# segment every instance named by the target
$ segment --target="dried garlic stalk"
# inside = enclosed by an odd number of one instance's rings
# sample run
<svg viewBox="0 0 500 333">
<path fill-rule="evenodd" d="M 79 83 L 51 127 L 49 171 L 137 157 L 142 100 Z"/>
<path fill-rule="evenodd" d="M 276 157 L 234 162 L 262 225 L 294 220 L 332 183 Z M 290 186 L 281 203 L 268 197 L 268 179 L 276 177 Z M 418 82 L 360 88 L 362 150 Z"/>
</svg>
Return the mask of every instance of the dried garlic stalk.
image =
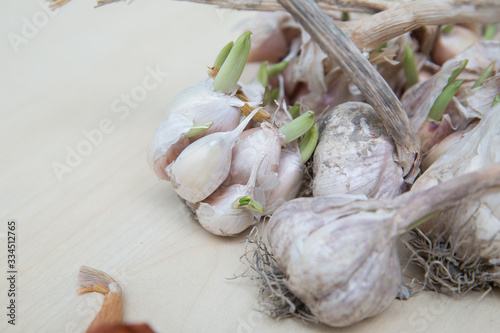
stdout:
<svg viewBox="0 0 500 333">
<path fill-rule="evenodd" d="M 398 162 L 403 168 L 403 173 L 407 182 L 412 183 L 419 171 L 418 166 L 420 162 L 419 151 L 419 140 L 415 131 L 411 126 L 403 107 L 388 84 L 363 55 L 356 46 L 317 5 L 313 0 L 280 0 L 280 2 L 314 39 L 320 46 L 338 65 L 360 90 L 382 119 L 389 135 L 396 144 L 398 156 Z"/>
<path fill-rule="evenodd" d="M 113 278 L 107 274 L 99 270 L 85 266 L 81 266 L 78 278 L 79 282 L 84 288 L 78 289 L 77 293 L 97 292 L 105 296 L 101 309 L 88 328 L 86 332 L 90 332 L 102 325 L 110 325 L 122 323 L 123 319 L 123 308 L 121 295 L 122 293 L 121 288 Z"/>
</svg>

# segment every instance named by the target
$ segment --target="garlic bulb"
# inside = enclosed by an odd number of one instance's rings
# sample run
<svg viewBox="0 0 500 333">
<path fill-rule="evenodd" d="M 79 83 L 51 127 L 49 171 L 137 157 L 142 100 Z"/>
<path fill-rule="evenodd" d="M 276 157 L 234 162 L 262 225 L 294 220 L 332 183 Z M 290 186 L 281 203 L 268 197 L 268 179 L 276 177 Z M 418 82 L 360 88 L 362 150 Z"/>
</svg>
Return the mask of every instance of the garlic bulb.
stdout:
<svg viewBox="0 0 500 333">
<path fill-rule="evenodd" d="M 252 118 L 260 109 L 255 109 L 234 130 L 227 132 L 213 133 L 209 135 L 205 136 L 186 147 L 174 162 L 167 167 L 166 171 L 177 194 L 189 202 L 195 203 L 203 200 L 215 191 L 224 181 L 228 176 L 232 158 L 232 149 L 236 140 Z"/>
<path fill-rule="evenodd" d="M 467 133 L 430 166 L 416 181 L 412 187 L 411 192 L 418 192 L 464 174 L 475 171 L 495 163 L 500 163 L 500 133 L 498 129 L 500 125 L 500 105 L 495 105 L 490 111 L 479 123 L 479 124 Z M 467 241 L 462 241 L 467 245 L 462 246 L 458 245 L 457 252 L 462 253 L 473 250 L 467 246 L 472 243 L 479 244 L 479 250 L 484 258 L 491 259 L 490 255 L 492 247 L 500 251 L 500 193 L 498 189 L 480 197 L 471 199 L 454 208 L 441 213 L 420 227 L 433 239 L 440 237 L 444 234 L 455 239 L 462 239 L 465 231 Z M 476 232 L 471 232 L 466 226 L 472 224 Z M 431 228 L 436 223 L 437 227 Z"/>
<path fill-rule="evenodd" d="M 500 163 L 490 168 L 485 169 L 456 178 L 422 192 L 408 192 L 393 199 L 375 199 L 367 200 L 365 196 L 347 195 L 334 195 L 322 197 L 302 198 L 289 201 L 276 210 L 268 224 L 268 238 L 275 258 L 281 271 L 286 277 L 285 284 L 293 294 L 302 300 L 316 318 L 323 323 L 336 327 L 347 326 L 378 314 L 388 307 L 397 294 L 401 279 L 401 273 L 397 250 L 397 240 L 399 236 L 419 223 L 432 213 L 455 204 L 459 200 L 471 195 L 500 186 Z"/>
<path fill-rule="evenodd" d="M 396 196 L 404 190 L 404 181 L 402 168 L 395 161 L 396 149 L 392 140 L 387 134 L 381 120 L 370 105 L 357 102 L 349 102 L 328 110 L 320 124 L 320 137 L 314 156 L 312 192 L 314 196 L 321 196 L 333 194 L 363 194 L 372 198 L 387 198 Z"/>
<path fill-rule="evenodd" d="M 238 184 L 232 185 L 227 187 L 221 186 L 205 200 L 199 203 L 196 209 L 196 215 L 200 224 L 207 230 L 215 235 L 228 236 L 233 236 L 240 233 L 252 225 L 254 220 L 255 210 L 261 214 L 265 211 L 262 204 L 253 199 L 258 168 L 260 160 L 253 166 L 251 176 L 246 186 Z M 247 206 L 241 207 L 238 203 L 241 198 L 247 199 L 253 206 Z"/>
</svg>

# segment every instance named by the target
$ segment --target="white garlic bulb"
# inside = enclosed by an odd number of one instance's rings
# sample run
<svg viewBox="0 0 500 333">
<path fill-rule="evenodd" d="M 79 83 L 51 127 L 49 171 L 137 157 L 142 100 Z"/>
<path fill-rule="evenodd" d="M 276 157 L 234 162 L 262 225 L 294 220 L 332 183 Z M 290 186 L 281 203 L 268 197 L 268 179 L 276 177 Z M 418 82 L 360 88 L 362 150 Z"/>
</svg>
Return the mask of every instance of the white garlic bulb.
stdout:
<svg viewBox="0 0 500 333">
<path fill-rule="evenodd" d="M 260 109 L 255 109 L 234 130 L 227 132 L 213 133 L 209 135 L 205 136 L 186 147 L 173 163 L 168 166 L 166 171 L 177 194 L 186 200 L 193 203 L 202 201 L 215 191 L 224 181 L 228 176 L 232 158 L 232 149 L 236 140 L 251 119 Z"/>
<path fill-rule="evenodd" d="M 396 244 L 398 232 L 393 226 L 392 211 L 373 208 L 376 213 L 365 212 L 349 206 L 364 197 L 345 195 L 296 199 L 283 204 L 270 219 L 268 236 L 273 252 L 280 268 L 287 277 L 286 284 L 289 289 L 306 304 L 314 316 L 323 323 L 337 327 L 347 326 L 383 311 L 396 296 L 401 280 L 400 268 Z"/>
<path fill-rule="evenodd" d="M 454 239 L 461 239 L 465 246 L 458 244 L 457 252 L 462 253 L 473 250 L 467 245 L 474 244 L 479 244 L 481 255 L 487 259 L 500 259 L 500 196 L 500 192 L 497 188 L 479 197 L 472 198 L 453 208 L 442 212 L 434 217 L 420 228 L 432 238 L 439 237 L 444 234 L 450 236 Z M 500 104 L 492 108 L 478 124 L 443 154 L 419 177 L 411 188 L 412 192 L 421 191 L 464 174 L 484 168 L 495 163 L 500 163 Z M 472 221 L 475 232 L 467 232 L 466 235 L 462 235 Z M 496 249 L 498 253 L 491 257 L 492 249 Z"/>
<path fill-rule="evenodd" d="M 458 200 L 482 192 L 500 188 L 500 164 L 453 179 L 421 192 L 407 192 L 393 199 L 368 199 L 364 196 L 356 195 L 334 195 L 319 197 L 299 198 L 287 202 L 277 209 L 268 223 L 268 239 L 272 249 L 272 253 L 281 271 L 286 277 L 285 283 L 289 290 L 303 302 L 318 320 L 330 326 L 339 327 L 347 326 L 378 314 L 388 307 L 397 294 L 401 279 L 401 273 L 397 250 L 397 240 L 400 235 L 415 227 L 431 214 L 456 204 Z"/>
<path fill-rule="evenodd" d="M 199 222 L 204 228 L 215 235 L 228 236 L 233 236 L 240 233 L 252 225 L 256 213 L 251 206 L 242 207 L 237 204 L 239 199 L 246 198 L 251 201 L 253 205 L 258 206 L 259 213 L 264 213 L 263 203 L 256 202 L 254 198 L 253 200 L 258 167 L 261 161 L 258 161 L 252 169 L 251 176 L 247 185 L 236 184 L 227 187 L 221 186 L 207 198 L 198 204 L 195 212 Z"/>
<path fill-rule="evenodd" d="M 395 162 L 396 150 L 394 142 L 388 135 L 380 118 L 369 104 L 357 102 L 349 102 L 338 106 L 328 111 L 319 125 L 320 131 L 319 141 L 314 154 L 314 162 L 313 169 L 314 177 L 312 186 L 313 196 L 320 196 L 334 194 L 363 194 L 372 198 L 389 198 L 400 194 L 404 188 L 403 169 Z"/>
</svg>

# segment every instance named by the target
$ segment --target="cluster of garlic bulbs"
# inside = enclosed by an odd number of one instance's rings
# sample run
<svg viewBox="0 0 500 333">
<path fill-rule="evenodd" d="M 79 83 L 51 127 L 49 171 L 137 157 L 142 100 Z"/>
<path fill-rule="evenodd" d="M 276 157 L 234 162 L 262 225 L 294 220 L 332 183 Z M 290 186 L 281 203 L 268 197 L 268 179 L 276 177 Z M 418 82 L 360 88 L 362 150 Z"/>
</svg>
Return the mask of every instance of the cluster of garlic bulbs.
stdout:
<svg viewBox="0 0 500 333">
<path fill-rule="evenodd" d="M 306 305 L 316 319 L 331 326 L 347 326 L 382 312 L 393 301 L 400 286 L 401 270 L 395 244 L 400 235 L 419 225 L 433 241 L 446 234 L 465 243 L 456 245 L 459 257 L 466 257 L 468 251 L 480 251 L 482 260 L 494 266 L 500 262 L 499 186 L 498 181 L 500 108 L 494 104 L 500 100 L 500 75 L 496 61 L 500 59 L 500 41 L 484 41 L 476 35 L 463 41 L 463 46 L 453 49 L 445 41 L 449 36 L 435 29 L 425 28 L 429 35 L 417 37 L 405 34 L 366 54 L 401 99 L 408 116 L 422 143 L 422 173 L 415 183 L 406 179 L 398 160 L 395 144 L 371 106 L 357 101 L 361 98 L 332 62 L 288 14 L 274 13 L 260 16 L 255 23 L 265 20 L 262 30 L 265 34 L 251 53 L 251 59 L 276 63 L 286 60 L 290 63 L 284 73 L 284 82 L 273 82 L 288 88 L 284 92 L 289 103 L 309 103 L 322 110 L 319 122 L 319 139 L 312 163 L 313 179 L 311 183 L 313 198 L 298 198 L 283 204 L 271 217 L 267 230 L 267 236 L 279 269 L 283 273 L 285 286 Z M 434 49 L 424 46 L 437 39 Z M 466 248 L 472 244 L 480 244 L 478 249 Z M 273 52 L 267 52 L 270 44 L 274 46 Z"/>
<path fill-rule="evenodd" d="M 160 124 L 149 147 L 148 162 L 159 178 L 170 181 L 175 191 L 194 211 L 201 225 L 210 232 L 219 235 L 236 235 L 249 227 L 263 214 L 272 214 L 279 205 L 297 195 L 304 171 L 304 163 L 312 153 L 315 143 L 300 151 L 297 140 L 307 134 L 304 139 L 314 134 L 314 112 L 309 111 L 293 119 L 284 103 L 277 102 L 269 96 L 270 92 L 267 88 L 267 81 L 273 70 L 265 66 L 261 68 L 260 82 L 245 85 L 238 82 L 250 50 L 250 32 L 245 32 L 234 43 L 230 43 L 221 51 L 207 77 L 197 84 L 181 92 L 171 104 L 168 118 Z"/>
</svg>

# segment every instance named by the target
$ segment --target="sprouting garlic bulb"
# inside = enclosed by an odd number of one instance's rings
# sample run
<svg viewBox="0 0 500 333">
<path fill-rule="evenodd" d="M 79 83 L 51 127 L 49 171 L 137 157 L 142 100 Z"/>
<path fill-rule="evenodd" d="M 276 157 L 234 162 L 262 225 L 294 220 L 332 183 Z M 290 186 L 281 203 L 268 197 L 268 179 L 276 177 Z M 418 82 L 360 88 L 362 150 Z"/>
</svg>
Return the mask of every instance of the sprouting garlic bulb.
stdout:
<svg viewBox="0 0 500 333">
<path fill-rule="evenodd" d="M 247 185 L 236 184 L 227 187 L 223 186 L 220 187 L 206 199 L 198 204 L 195 212 L 199 222 L 204 228 L 215 235 L 228 236 L 233 236 L 240 233 L 252 225 L 256 214 L 255 210 L 259 210 L 260 215 L 263 211 L 264 202 L 259 202 L 254 199 L 255 184 L 257 176 L 257 172 L 260 160 L 253 166 L 250 179 Z M 252 201 L 253 206 L 248 204 L 242 207 L 237 201 L 241 198 L 246 198 L 249 202 Z"/>
<path fill-rule="evenodd" d="M 173 163 L 167 167 L 166 172 L 174 188 L 178 195 L 189 202 L 195 203 L 204 200 L 218 188 L 228 176 L 232 158 L 232 149 L 236 140 L 252 118 L 260 109 L 255 109 L 234 130 L 227 132 L 213 133 L 209 135 L 205 136 L 186 147 Z"/>
<path fill-rule="evenodd" d="M 396 150 L 394 143 L 387 133 L 381 120 L 370 105 L 357 102 L 349 102 L 338 106 L 328 111 L 320 123 L 320 137 L 314 156 L 312 192 L 314 196 L 321 196 L 333 194 L 363 194 L 371 198 L 391 198 L 401 193 L 404 188 L 404 181 L 402 168 L 395 162 Z"/>
<path fill-rule="evenodd" d="M 296 142 L 282 149 L 277 172 L 278 185 L 270 190 L 267 196 L 266 205 L 264 214 L 268 215 L 274 213 L 275 210 L 284 203 L 296 197 L 301 187 L 305 167 L 303 163 Z"/>
<path fill-rule="evenodd" d="M 232 151 L 232 155 L 231 166 L 229 174 L 228 182 L 232 184 L 246 184 L 250 178 L 251 169 L 249 166 L 254 165 L 263 154 L 265 156 L 260 165 L 257 177 L 257 186 L 261 185 L 267 175 L 276 171 L 278 167 L 281 153 L 281 147 L 285 142 L 285 137 L 276 127 L 267 122 L 263 122 L 260 127 L 250 129 L 243 132 L 236 142 Z"/>
<path fill-rule="evenodd" d="M 217 132 L 224 132 L 233 130 L 238 126 L 241 112 L 240 108 L 246 103 L 235 96 L 213 90 L 213 79 L 208 77 L 197 84 L 182 91 L 173 101 L 169 109 L 170 115 L 183 115 L 191 118 L 195 124 L 203 123 L 213 121 L 212 127 L 196 138 Z"/>
<path fill-rule="evenodd" d="M 287 277 L 285 283 L 289 290 L 303 302 L 318 320 L 330 326 L 339 327 L 347 326 L 378 314 L 388 307 L 397 294 L 401 279 L 401 273 L 397 250 L 397 240 L 400 235 L 413 228 L 431 214 L 456 204 L 458 200 L 492 189 L 498 190 L 500 183 L 500 164 L 456 178 L 421 192 L 407 192 L 393 199 L 367 199 L 363 196 L 355 195 L 335 195 L 320 197 L 299 198 L 287 202 L 277 209 L 268 223 L 268 239 L 274 256 L 282 273 Z"/>
<path fill-rule="evenodd" d="M 160 179 L 169 180 L 169 178 L 165 171 L 166 167 L 175 160 L 182 150 L 188 146 L 190 142 L 185 136 L 193 126 L 193 121 L 181 115 L 172 115 L 163 121 L 156 130 L 153 138 L 149 145 L 148 154 L 148 163 L 153 170 Z"/>
<path fill-rule="evenodd" d="M 500 191 L 496 189 L 477 197 L 472 198 L 453 208 L 442 212 L 434 217 L 428 222 L 422 225 L 421 229 L 432 237 L 439 237 L 444 233 L 454 239 L 462 239 L 463 244 L 477 243 L 482 256 L 486 259 L 500 259 L 500 195 Z M 495 163 L 500 163 L 500 105 L 496 105 L 488 113 L 484 119 L 443 154 L 419 177 L 411 188 L 411 192 L 418 192 L 467 173 L 479 170 Z M 458 244 L 457 252 L 464 253 L 473 249 Z M 471 223 L 475 232 L 469 232 L 465 226 Z M 498 253 L 492 258 L 493 248 Z M 463 231 L 467 230 L 465 241 Z"/>
</svg>

